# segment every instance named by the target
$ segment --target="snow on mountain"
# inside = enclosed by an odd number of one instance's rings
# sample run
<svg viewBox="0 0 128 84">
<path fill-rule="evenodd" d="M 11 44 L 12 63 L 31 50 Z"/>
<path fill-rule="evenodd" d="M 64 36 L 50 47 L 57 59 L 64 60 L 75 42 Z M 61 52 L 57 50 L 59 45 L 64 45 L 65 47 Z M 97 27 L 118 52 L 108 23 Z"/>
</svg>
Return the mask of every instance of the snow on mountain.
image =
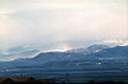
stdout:
<svg viewBox="0 0 128 84">
<path fill-rule="evenodd" d="M 114 46 L 127 46 L 128 44 L 128 40 L 105 40 L 101 42 L 104 44 Z"/>
<path fill-rule="evenodd" d="M 109 48 L 109 46 L 108 45 L 98 44 L 94 44 L 96 45 L 92 45 L 86 48 L 81 48 L 69 50 L 68 52 L 77 53 L 81 53 L 86 54 L 95 53 L 107 48 Z"/>
<path fill-rule="evenodd" d="M 86 48 L 79 48 L 70 50 L 67 52 L 78 53 L 88 54 L 91 53 L 95 53 L 107 48 L 110 48 L 118 46 L 128 46 L 128 41 L 126 40 L 105 40 L 100 43 L 95 44 L 90 46 Z"/>
<path fill-rule="evenodd" d="M 0 52 L 0 59 L 1 57 L 0 61 L 12 61 L 18 59 L 31 58 L 32 58 L 38 54 L 39 52 L 40 54 L 40 50 L 32 48 L 22 46 L 18 46 L 18 47 L 11 48 L 7 50 L 3 51 Z"/>
<path fill-rule="evenodd" d="M 85 57 L 88 58 L 87 55 L 97 53 L 102 51 L 106 49 L 112 48 L 118 46 L 128 46 L 126 45 L 127 43 L 128 42 L 124 42 L 120 41 L 115 44 L 112 44 L 116 41 L 112 42 L 114 41 L 110 42 L 111 41 L 105 41 L 101 44 L 98 44 L 92 45 L 86 48 L 81 48 L 73 49 L 65 51 L 60 50 L 62 51 L 55 49 L 57 50 L 41 51 L 41 50 L 28 47 L 22 46 L 12 48 L 5 51 L 1 51 L 0 54 L 1 58 L 0 61 L 10 61 L 22 59 L 32 59 L 37 58 L 41 56 L 44 56 L 48 59 L 45 59 L 45 61 L 50 60 L 50 59 L 52 60 L 56 60 L 54 59 L 58 60 L 58 59 L 55 59 L 59 57 L 59 60 L 61 59 L 63 60 L 64 59 L 72 60 L 76 59 L 80 59 L 84 57 L 85 59 Z M 80 57 L 75 57 L 78 56 Z M 50 58 L 47 58 L 48 57 Z"/>
<path fill-rule="evenodd" d="M 128 58 L 128 46 L 115 46 L 117 47 L 106 48 L 102 50 L 98 51 L 100 52 L 90 53 L 85 55 L 85 54 L 78 53 L 64 52 L 53 52 L 41 53 L 34 57 L 33 58 L 19 59 L 13 61 L 5 62 L 1 63 L 1 67 L 5 66 L 7 67 L 26 66 L 37 66 L 50 67 L 48 68 L 53 67 L 53 68 L 60 67 L 68 67 L 85 66 L 89 64 L 93 64 L 97 65 L 98 63 L 98 65 L 104 63 L 112 63 L 119 62 L 123 63 L 127 62 Z"/>
</svg>

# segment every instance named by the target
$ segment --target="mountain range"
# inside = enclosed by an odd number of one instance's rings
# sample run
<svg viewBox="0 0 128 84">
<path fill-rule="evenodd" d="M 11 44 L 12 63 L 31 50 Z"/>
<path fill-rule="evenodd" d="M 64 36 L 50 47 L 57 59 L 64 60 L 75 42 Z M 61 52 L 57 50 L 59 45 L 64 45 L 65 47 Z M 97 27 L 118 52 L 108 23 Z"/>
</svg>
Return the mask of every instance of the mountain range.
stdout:
<svg viewBox="0 0 128 84">
<path fill-rule="evenodd" d="M 125 61 L 128 57 L 127 54 L 128 56 L 128 46 L 116 46 L 112 47 L 107 45 L 94 45 L 90 46 L 88 48 L 84 48 L 74 49 L 68 51 L 62 52 L 40 52 L 40 54 L 38 50 L 31 50 L 33 49 L 24 52 L 20 52 L 20 53 L 14 55 L 21 57 L 19 56 L 24 56 L 19 59 L 14 60 L 12 61 L 6 62 L 2 62 L 2 64 L 7 64 L 8 66 L 12 64 L 13 66 L 13 64 L 18 64 L 16 65 L 17 67 L 19 63 L 20 66 L 24 65 L 22 66 L 31 66 L 35 65 L 36 66 L 41 65 L 52 62 L 61 62 L 65 61 L 66 62 L 74 61 L 95 60 L 104 59 L 108 60 L 106 59 L 111 59 L 115 60 L 116 59 L 121 59 L 119 60 L 124 59 Z M 25 56 L 25 55 L 29 56 L 27 55 L 33 55 L 33 54 L 37 55 L 36 56 L 30 57 L 25 58 Z M 34 53 L 37 53 L 38 51 L 38 54 L 36 54 Z"/>
<path fill-rule="evenodd" d="M 64 76 L 67 74 L 67 73 L 71 75 L 71 78 L 73 81 L 74 77 L 75 77 L 81 81 L 86 79 L 91 80 L 96 78 L 95 76 L 101 77 L 99 76 L 105 76 L 102 78 L 109 79 L 112 77 L 116 79 L 121 76 L 122 77 L 128 77 L 128 47 L 127 45 L 123 46 L 117 45 L 118 46 L 102 45 L 92 45 L 91 47 L 85 48 L 74 49 L 63 52 L 56 51 L 52 52 L 39 52 L 36 50 L 34 51 L 35 50 L 30 50 L 29 53 L 34 53 L 35 56 L 28 58 L 22 58 L 11 61 L 0 62 L 0 68 L 1 66 L 0 72 L 0 76 L 31 76 L 37 78 L 51 78 L 64 79 L 68 78 Z M 38 53 L 36 54 L 35 55 L 35 51 Z M 23 54 L 21 55 L 25 55 L 27 54 Z"/>
</svg>

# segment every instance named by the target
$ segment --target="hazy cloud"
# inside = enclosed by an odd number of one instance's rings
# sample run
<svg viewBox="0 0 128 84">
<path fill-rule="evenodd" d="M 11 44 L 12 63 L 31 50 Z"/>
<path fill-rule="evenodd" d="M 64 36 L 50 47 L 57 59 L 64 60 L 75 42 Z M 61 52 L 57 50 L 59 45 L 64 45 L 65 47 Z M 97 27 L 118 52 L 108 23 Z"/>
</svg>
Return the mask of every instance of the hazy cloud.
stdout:
<svg viewBox="0 0 128 84">
<path fill-rule="evenodd" d="M 127 8 L 128 3 L 127 0 L 74 0 L 26 0 L 2 0 L 4 1 L 0 1 L 0 46 L 1 48 L 5 48 L 20 45 L 31 45 L 34 47 L 40 47 L 44 49 L 56 48 L 60 48 L 66 45 L 71 45 L 71 47 L 76 47 L 85 46 L 91 42 L 92 43 L 96 41 L 106 40 L 113 39 L 127 39 L 128 27 L 127 23 L 128 21 L 128 6 Z"/>
</svg>

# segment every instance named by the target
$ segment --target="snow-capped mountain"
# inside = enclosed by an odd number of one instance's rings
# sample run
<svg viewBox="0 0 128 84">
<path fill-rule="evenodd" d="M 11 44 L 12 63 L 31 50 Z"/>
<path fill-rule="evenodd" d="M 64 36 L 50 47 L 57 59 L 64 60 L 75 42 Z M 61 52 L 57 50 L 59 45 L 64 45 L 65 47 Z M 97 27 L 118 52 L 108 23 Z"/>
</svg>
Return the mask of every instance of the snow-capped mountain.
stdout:
<svg viewBox="0 0 128 84">
<path fill-rule="evenodd" d="M 124 59 L 128 58 L 128 46 L 120 46 L 110 47 L 103 45 L 93 45 L 95 46 L 91 46 L 87 48 L 87 50 L 85 49 L 88 54 L 84 54 L 83 52 L 79 53 L 81 52 L 78 53 L 74 52 L 54 52 L 38 53 L 37 56 L 35 56 L 31 58 L 24 58 L 23 60 L 23 56 L 21 59 L 18 59 L 7 63 L 9 63 L 15 65 L 15 64 L 18 65 L 18 63 L 21 67 L 22 65 L 25 66 L 32 66 L 43 65 L 47 63 L 54 62 L 65 62 L 63 61 L 67 62 L 80 61 L 95 60 L 104 59 L 108 59 L 121 58 L 123 59 L 126 58 Z M 32 55 L 30 54 L 36 52 L 34 51 L 29 51 L 31 52 L 22 53 L 22 55 Z"/>
<path fill-rule="evenodd" d="M 73 49 L 66 51 L 60 52 L 62 51 L 54 51 L 44 52 L 40 50 L 27 47 L 17 47 L 9 49 L 3 52 L 0 52 L 1 57 L 1 61 L 10 61 L 24 59 L 31 59 L 29 60 L 36 58 L 41 57 L 39 56 L 43 56 L 50 59 L 45 59 L 43 60 L 48 61 L 51 59 L 52 60 L 56 60 L 54 59 L 59 60 L 55 58 L 58 58 L 58 56 L 60 61 L 60 59 L 65 60 L 65 59 L 70 60 L 77 59 L 81 58 L 86 57 L 87 60 L 88 56 L 86 55 L 92 54 L 99 53 L 97 52 L 102 52 L 103 50 L 113 48 L 117 46 L 123 46 L 121 45 L 104 44 L 94 44 L 96 45 L 92 45 L 86 48 L 81 48 Z M 48 57 L 51 56 L 53 57 Z M 78 58 L 77 56 L 78 54 Z"/>
</svg>

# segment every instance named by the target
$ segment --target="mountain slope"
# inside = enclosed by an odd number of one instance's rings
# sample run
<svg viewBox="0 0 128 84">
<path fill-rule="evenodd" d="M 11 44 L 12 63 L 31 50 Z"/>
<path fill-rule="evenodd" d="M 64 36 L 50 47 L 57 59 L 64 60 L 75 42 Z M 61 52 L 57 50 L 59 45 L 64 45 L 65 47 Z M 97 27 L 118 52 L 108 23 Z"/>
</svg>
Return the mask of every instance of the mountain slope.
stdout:
<svg viewBox="0 0 128 84">
<path fill-rule="evenodd" d="M 111 46 L 100 44 L 94 44 L 96 45 L 92 45 L 86 48 L 81 48 L 69 50 L 68 52 L 77 53 L 89 54 L 98 52 L 102 50 L 110 47 Z"/>
<path fill-rule="evenodd" d="M 121 59 L 126 58 L 128 58 L 128 46 L 117 46 L 115 47 L 104 49 L 101 51 L 90 55 L 92 56 L 92 55 L 96 57 L 108 58 L 112 57 L 110 58 L 123 58 Z M 88 56 L 89 56 L 89 55 L 88 54 Z"/>
</svg>

